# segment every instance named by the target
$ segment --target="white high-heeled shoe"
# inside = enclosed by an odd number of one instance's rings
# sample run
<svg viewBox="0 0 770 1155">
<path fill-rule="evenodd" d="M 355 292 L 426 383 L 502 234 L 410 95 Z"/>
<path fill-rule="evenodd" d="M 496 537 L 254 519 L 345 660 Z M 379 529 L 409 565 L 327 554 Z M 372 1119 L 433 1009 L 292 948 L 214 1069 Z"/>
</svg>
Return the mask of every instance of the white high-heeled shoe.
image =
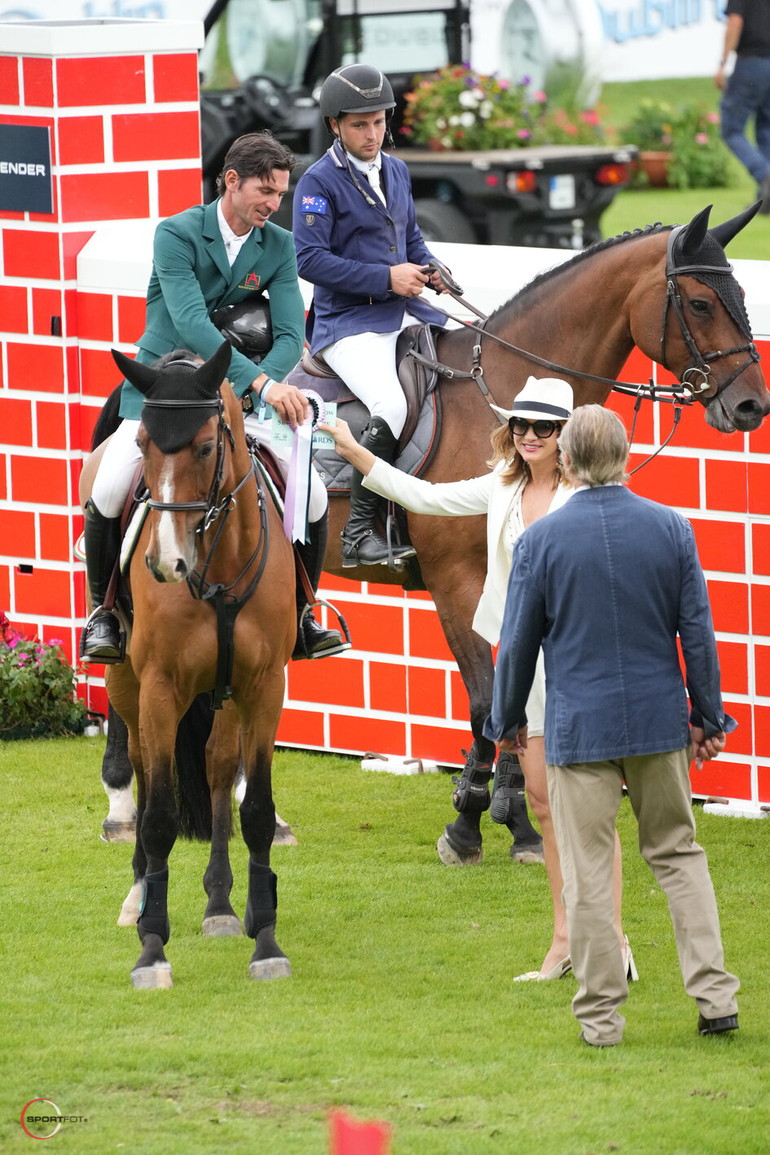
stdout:
<svg viewBox="0 0 770 1155">
<path fill-rule="evenodd" d="M 571 958 L 568 955 L 547 972 L 539 971 L 530 971 L 514 977 L 513 981 L 517 982 L 522 981 L 545 981 L 559 979 L 563 977 L 572 970 Z"/>
<path fill-rule="evenodd" d="M 628 937 L 624 935 L 624 945 L 621 949 L 625 970 L 625 974 L 628 981 L 638 981 L 639 977 L 637 968 L 634 959 L 632 951 L 630 947 Z"/>
</svg>

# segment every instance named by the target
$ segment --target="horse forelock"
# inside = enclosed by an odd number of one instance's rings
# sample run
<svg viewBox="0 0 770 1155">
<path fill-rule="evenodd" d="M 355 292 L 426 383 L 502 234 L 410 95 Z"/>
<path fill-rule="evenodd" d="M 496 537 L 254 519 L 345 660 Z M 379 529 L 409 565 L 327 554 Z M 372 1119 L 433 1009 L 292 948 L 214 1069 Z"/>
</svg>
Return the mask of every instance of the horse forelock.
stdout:
<svg viewBox="0 0 770 1155">
<path fill-rule="evenodd" d="M 538 274 L 507 301 L 490 315 L 490 320 L 497 317 L 514 303 L 520 305 L 525 296 L 544 285 L 566 274 L 573 269 L 600 254 L 628 242 L 670 231 L 673 226 L 663 225 L 658 222 L 648 226 L 600 240 L 576 254 L 569 260 L 554 266 Z"/>
</svg>

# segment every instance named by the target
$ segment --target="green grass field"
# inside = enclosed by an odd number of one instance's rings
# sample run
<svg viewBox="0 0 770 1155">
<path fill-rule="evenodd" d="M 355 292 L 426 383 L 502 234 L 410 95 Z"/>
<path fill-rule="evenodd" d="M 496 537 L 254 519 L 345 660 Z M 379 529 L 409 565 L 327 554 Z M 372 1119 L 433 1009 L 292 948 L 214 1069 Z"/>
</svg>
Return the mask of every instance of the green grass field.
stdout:
<svg viewBox="0 0 770 1155">
<path fill-rule="evenodd" d="M 696 1032 L 696 1009 L 682 990 L 665 900 L 635 848 L 635 821 L 624 803 L 619 822 L 625 862 L 625 923 L 641 974 L 626 1006 L 627 1026 L 623 1047 L 598 1052 L 581 1044 L 569 1004 L 575 981 L 513 985 L 512 976 L 539 963 L 548 941 L 550 907 L 543 867 L 511 864 L 508 832 L 485 821 L 485 860 L 479 868 L 443 868 L 435 857 L 435 840 L 452 814 L 448 776 L 405 777 L 366 772 L 352 759 L 282 750 L 275 761 L 277 807 L 296 829 L 299 846 L 274 850 L 273 864 L 279 877 L 279 941 L 294 965 L 293 978 L 262 984 L 248 979 L 249 940 L 202 938 L 204 845 L 179 842 L 172 855 L 170 894 L 175 987 L 170 991 L 135 992 L 128 977 L 139 950 L 135 931 L 114 925 L 130 880 L 131 847 L 98 841 L 106 806 L 99 778 L 103 738 L 0 744 L 3 1037 L 0 1086 L 0 1150 L 30 1150 L 18 1119 L 23 1105 L 40 1096 L 88 1122 L 67 1124 L 52 1141 L 53 1149 L 91 1155 L 121 1150 L 137 1155 L 217 1155 L 221 1152 L 321 1155 L 328 1151 L 327 1112 L 341 1105 L 356 1118 L 385 1120 L 393 1127 L 392 1155 L 501 1155 L 532 1150 L 542 1155 L 765 1155 L 770 1145 L 770 1014 L 767 995 L 767 912 L 770 907 L 770 822 L 702 815 L 697 818 L 719 896 L 728 965 L 741 977 L 741 1030 L 732 1038 L 701 1039 Z M 237 834 L 232 845 L 235 908 L 244 911 L 246 852 Z"/>
</svg>

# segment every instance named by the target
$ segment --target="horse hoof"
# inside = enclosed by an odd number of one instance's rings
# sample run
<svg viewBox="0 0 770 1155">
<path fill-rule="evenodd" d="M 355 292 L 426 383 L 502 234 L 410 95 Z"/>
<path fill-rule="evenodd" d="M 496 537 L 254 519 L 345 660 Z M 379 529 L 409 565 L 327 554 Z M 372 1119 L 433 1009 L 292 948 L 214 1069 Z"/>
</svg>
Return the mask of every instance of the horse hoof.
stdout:
<svg viewBox="0 0 770 1155">
<path fill-rule="evenodd" d="M 110 822 L 106 820 L 102 823 L 102 832 L 99 839 L 108 843 L 134 843 L 136 839 L 135 828 L 135 822 Z"/>
<path fill-rule="evenodd" d="M 510 856 L 513 861 L 520 864 L 544 864 L 544 855 L 542 847 L 542 843 L 518 847 L 514 842 L 510 849 Z"/>
<path fill-rule="evenodd" d="M 211 916 L 204 918 L 202 925 L 202 931 L 203 935 L 215 937 L 238 936 L 242 936 L 242 928 L 240 920 L 236 915 L 221 915 L 217 916 Z"/>
<path fill-rule="evenodd" d="M 171 963 L 163 962 L 151 966 L 135 968 L 131 973 L 131 981 L 134 988 L 143 990 L 158 989 L 170 989 L 173 985 L 171 969 Z"/>
<path fill-rule="evenodd" d="M 272 845 L 275 846 L 294 846 L 298 845 L 298 841 L 291 828 L 288 824 L 282 825 L 276 824 Z"/>
<path fill-rule="evenodd" d="M 483 851 L 481 847 L 477 850 L 465 855 L 460 854 L 452 848 L 445 834 L 442 834 L 439 838 L 436 845 L 438 856 L 443 864 L 451 866 L 455 866 L 476 865 L 481 863 L 483 855 Z"/>
<path fill-rule="evenodd" d="M 252 961 L 249 966 L 249 973 L 251 978 L 257 980 L 268 980 L 292 976 L 292 970 L 288 957 L 275 957 Z"/>
</svg>

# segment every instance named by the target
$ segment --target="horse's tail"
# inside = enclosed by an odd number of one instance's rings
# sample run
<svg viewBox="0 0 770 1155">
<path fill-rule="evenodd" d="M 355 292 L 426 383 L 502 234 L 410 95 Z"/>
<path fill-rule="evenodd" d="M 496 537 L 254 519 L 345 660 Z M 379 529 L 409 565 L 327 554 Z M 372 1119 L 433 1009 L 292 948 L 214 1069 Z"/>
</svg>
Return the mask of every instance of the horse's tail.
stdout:
<svg viewBox="0 0 770 1155">
<path fill-rule="evenodd" d="M 122 420 L 119 413 L 122 383 L 111 392 L 102 408 L 93 430 L 91 441 L 91 451 L 95 450 L 101 443 L 116 430 Z"/>
<path fill-rule="evenodd" d="M 212 818 L 210 793 L 206 773 L 205 749 L 213 723 L 213 714 L 209 694 L 199 694 L 178 725 L 175 751 L 176 767 L 176 788 L 180 835 L 184 838 L 202 841 L 210 841 L 212 834 Z"/>
</svg>

